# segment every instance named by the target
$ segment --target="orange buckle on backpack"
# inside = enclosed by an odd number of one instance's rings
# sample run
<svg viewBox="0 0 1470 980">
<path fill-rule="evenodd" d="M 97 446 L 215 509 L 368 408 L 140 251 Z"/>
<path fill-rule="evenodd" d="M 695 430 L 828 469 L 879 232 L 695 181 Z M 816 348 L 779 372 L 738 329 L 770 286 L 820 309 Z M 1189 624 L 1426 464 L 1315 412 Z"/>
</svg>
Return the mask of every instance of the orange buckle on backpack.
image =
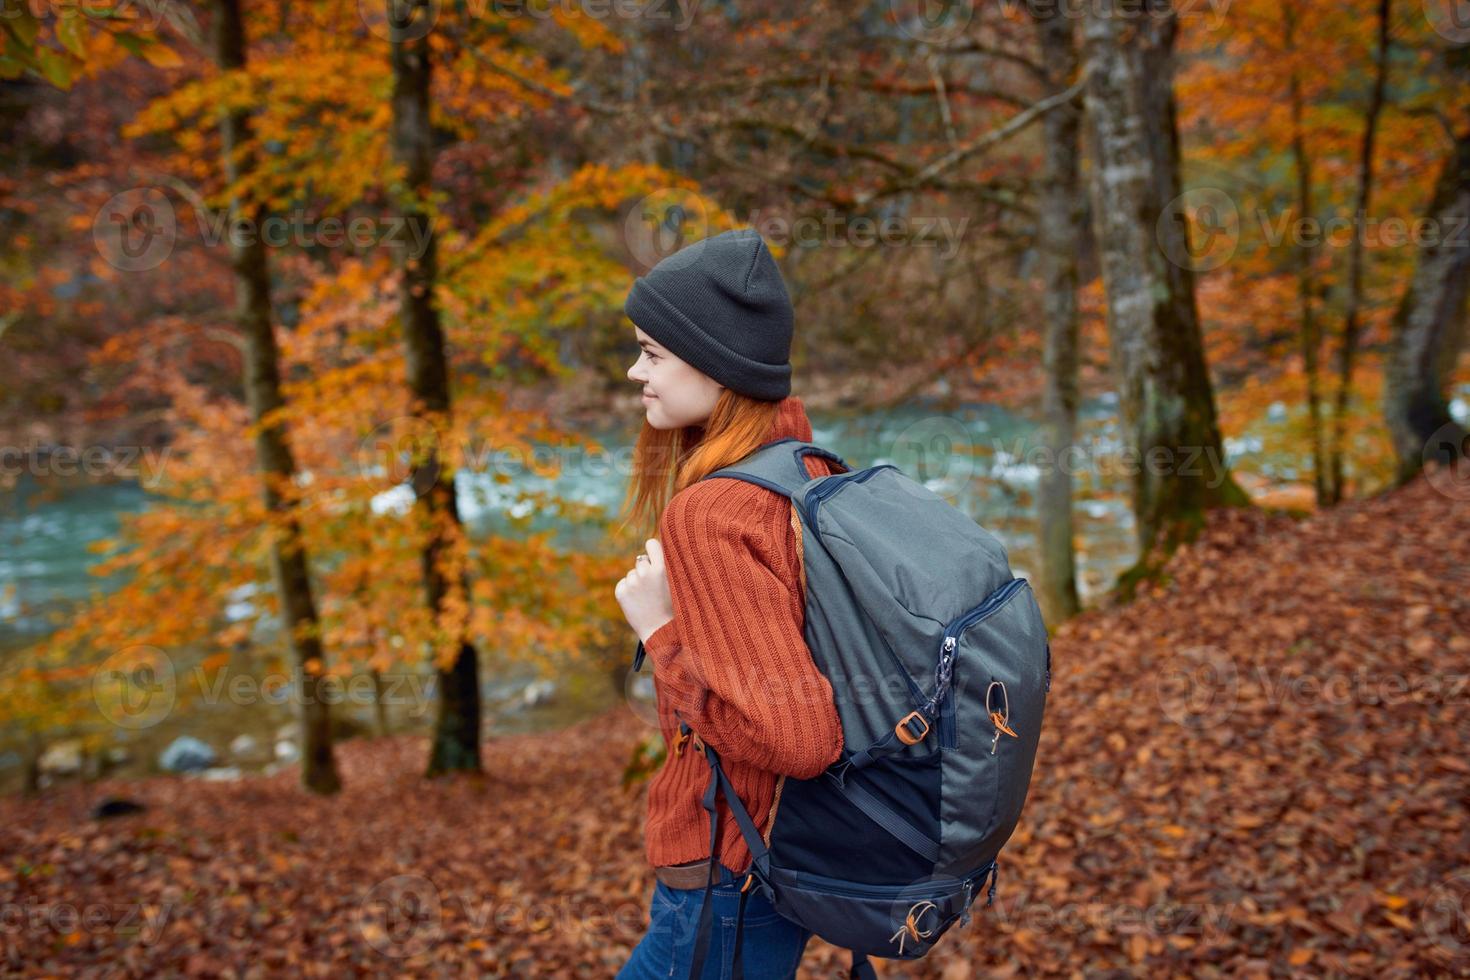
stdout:
<svg viewBox="0 0 1470 980">
<path fill-rule="evenodd" d="M 906 745 L 913 745 L 923 740 L 929 734 L 930 728 L 929 723 L 919 711 L 915 710 L 902 718 L 895 726 L 895 733 L 899 740 Z M 923 726 L 921 732 L 915 735 L 909 726 L 915 719 Z"/>
<path fill-rule="evenodd" d="M 690 742 L 694 743 L 694 749 L 698 752 L 704 752 L 704 742 L 696 732 L 680 732 L 673 737 L 673 754 L 678 755 L 684 754 L 684 746 Z"/>
<path fill-rule="evenodd" d="M 752 873 L 748 873 L 744 882 L 740 890 L 743 893 L 749 890 L 750 886 L 755 882 L 755 875 Z"/>
</svg>

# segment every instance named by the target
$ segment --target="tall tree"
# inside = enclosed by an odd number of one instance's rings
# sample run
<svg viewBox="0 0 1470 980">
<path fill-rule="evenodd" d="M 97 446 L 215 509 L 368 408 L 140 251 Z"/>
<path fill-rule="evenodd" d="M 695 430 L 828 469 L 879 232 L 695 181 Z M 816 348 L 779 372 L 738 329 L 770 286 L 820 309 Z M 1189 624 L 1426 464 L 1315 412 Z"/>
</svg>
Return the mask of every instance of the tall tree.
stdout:
<svg viewBox="0 0 1470 980">
<path fill-rule="evenodd" d="M 1436 239 L 1421 249 L 1414 274 L 1393 319 L 1393 340 L 1385 382 L 1384 409 L 1397 461 L 1397 477 L 1403 483 L 1418 473 L 1427 457 L 1449 462 L 1462 455 L 1470 455 L 1470 435 L 1449 415 L 1445 387 L 1465 339 L 1470 272 L 1470 129 L 1470 125 L 1457 133 L 1440 172 L 1426 216 L 1430 227 L 1441 230 Z M 1469 45 L 1463 51 L 1470 61 Z"/>
<path fill-rule="evenodd" d="M 1078 403 L 1078 256 L 1084 233 L 1084 200 L 1079 177 L 1079 133 L 1082 108 L 1075 99 L 1054 107 L 1043 119 L 1043 159 L 1037 206 L 1039 267 L 1043 284 L 1045 376 L 1042 403 L 1046 439 L 1052 463 L 1042 474 L 1037 492 L 1041 538 L 1042 600 L 1051 619 L 1072 617 L 1079 609 L 1073 541 L 1073 479 L 1066 458 L 1075 441 Z M 1074 83 L 1079 61 L 1071 18 L 1055 3 L 1033 2 L 1031 6 L 1050 95 L 1061 92 Z"/>
<path fill-rule="evenodd" d="M 1377 7 L 1377 43 L 1375 79 L 1367 108 L 1358 164 L 1357 198 L 1353 214 L 1353 235 L 1350 243 L 1347 305 L 1338 362 L 1338 385 L 1333 410 L 1327 486 L 1330 502 L 1335 504 L 1343 498 L 1344 468 L 1344 432 L 1360 332 L 1359 317 L 1361 301 L 1364 258 L 1364 225 L 1373 187 L 1373 156 L 1379 121 L 1385 99 L 1389 57 L 1391 0 L 1379 0 Z"/>
<path fill-rule="evenodd" d="M 430 35 L 421 29 L 436 7 L 427 0 L 387 0 L 392 80 L 392 154 L 403 170 L 404 192 L 400 196 L 405 224 L 422 232 L 421 254 L 411 254 L 405 242 L 394 247 L 400 281 L 399 317 L 405 347 L 408 384 L 417 410 L 425 413 L 431 423 L 448 431 L 451 403 L 446 342 L 435 299 L 437 244 L 429 202 L 434 154 L 430 107 L 432 72 Z M 477 651 L 459 625 L 454 627 L 452 662 L 446 665 L 436 656 L 438 707 L 428 774 L 480 770 L 481 707 Z M 428 528 L 428 539 L 421 553 L 421 572 L 427 605 L 435 616 L 459 622 L 448 614 L 452 600 L 462 604 L 468 589 L 462 575 L 447 573 L 451 537 L 461 533 L 452 469 L 444 465 L 437 446 L 429 445 L 416 457 L 410 483 L 416 493 L 417 507 Z M 451 599 L 451 582 L 458 589 L 459 599 Z"/>
<path fill-rule="evenodd" d="M 1293 249 L 1296 267 L 1300 341 L 1307 396 L 1309 434 L 1314 492 L 1317 503 L 1322 506 L 1328 502 L 1326 453 L 1323 439 L 1320 358 L 1321 340 L 1315 305 L 1317 287 L 1313 267 L 1313 249 L 1307 244 L 1305 236 L 1299 236 Z M 1291 150 L 1295 173 L 1295 210 L 1298 221 L 1314 220 L 1311 159 L 1308 152 L 1304 120 L 1305 104 L 1301 67 L 1298 62 L 1298 0 L 1286 0 L 1281 7 L 1284 30 L 1284 47 L 1291 57 L 1288 84 L 1291 125 Z"/>
<path fill-rule="evenodd" d="M 1136 574 L 1149 568 L 1156 548 L 1166 553 L 1192 534 L 1208 506 L 1247 502 L 1226 469 L 1197 313 L 1187 238 L 1181 216 L 1168 210 L 1180 207 L 1179 149 L 1173 83 L 1177 14 L 1169 0 L 1097 0 L 1084 20 L 1085 100 L 1093 158 L 1090 185 L 1093 219 L 1106 295 L 1112 365 L 1121 389 L 1120 406 L 1127 443 L 1137 459 L 1132 492 L 1141 556 Z"/>
<path fill-rule="evenodd" d="M 274 530 L 268 547 L 287 640 L 298 676 L 303 784 L 317 793 L 335 793 L 341 786 L 333 755 L 330 706 L 322 689 L 324 662 L 320 628 L 299 518 L 291 498 L 297 467 L 279 415 L 283 404 L 278 352 L 271 306 L 268 259 L 262 235 L 231 235 L 230 249 L 237 305 L 236 317 L 245 338 L 245 390 L 254 431 L 263 500 Z M 242 220 L 250 228 L 260 229 L 264 207 L 240 200 L 235 189 L 256 164 L 249 109 L 233 108 L 222 111 L 219 122 L 224 169 L 231 191 L 229 210 L 232 229 Z M 223 72 L 243 70 L 246 63 L 246 38 L 238 0 L 215 0 L 213 38 L 216 61 Z"/>
</svg>

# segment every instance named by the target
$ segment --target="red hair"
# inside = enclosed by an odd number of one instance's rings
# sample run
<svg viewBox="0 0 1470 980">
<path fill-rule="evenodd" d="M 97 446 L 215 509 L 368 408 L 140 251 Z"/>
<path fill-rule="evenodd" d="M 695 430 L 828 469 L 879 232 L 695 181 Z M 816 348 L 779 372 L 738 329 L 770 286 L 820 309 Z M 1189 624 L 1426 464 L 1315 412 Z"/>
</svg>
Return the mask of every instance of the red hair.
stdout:
<svg viewBox="0 0 1470 980">
<path fill-rule="evenodd" d="M 643 531 L 640 541 L 656 536 L 659 519 L 673 496 L 708 474 L 743 458 L 768 439 L 780 402 L 750 398 L 725 387 L 704 425 L 659 430 L 644 420 L 633 452 L 633 472 L 623 506 L 623 519 L 617 528 L 620 533 L 635 525 Z"/>
</svg>

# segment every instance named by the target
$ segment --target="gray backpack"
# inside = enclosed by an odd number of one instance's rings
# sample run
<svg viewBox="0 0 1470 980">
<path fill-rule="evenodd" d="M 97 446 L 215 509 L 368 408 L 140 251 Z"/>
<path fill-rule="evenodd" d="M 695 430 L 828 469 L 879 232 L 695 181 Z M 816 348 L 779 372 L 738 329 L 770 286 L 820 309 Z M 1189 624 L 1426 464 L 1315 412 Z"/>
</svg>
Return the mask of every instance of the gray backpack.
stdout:
<svg viewBox="0 0 1470 980">
<path fill-rule="evenodd" d="M 842 757 L 817 779 L 785 779 L 767 844 L 732 789 L 711 746 L 701 746 L 712 772 L 704 807 L 710 811 L 712 841 L 717 831 L 717 794 L 724 796 L 754 858 L 743 884 L 734 950 L 735 976 L 740 977 L 740 926 L 747 895 L 756 888 L 787 918 L 853 953 L 852 977 L 876 977 L 867 956 L 912 960 L 926 954 L 957 919 L 967 921 L 976 893 L 989 882 L 987 906 L 994 898 L 998 854 L 1017 826 L 1030 782 L 1051 674 L 1046 627 L 1029 584 L 1011 574 L 1004 546 L 965 514 L 890 463 L 852 471 L 840 457 L 808 442 L 788 438 L 766 444 L 740 461 L 704 477 L 744 479 L 794 500 L 802 528 L 805 575 L 805 642 L 832 688 L 846 743 Z M 713 909 L 707 885 L 690 977 L 700 977 L 708 947 Z M 811 478 L 802 460 L 809 453 L 835 461 L 845 472 Z"/>
</svg>

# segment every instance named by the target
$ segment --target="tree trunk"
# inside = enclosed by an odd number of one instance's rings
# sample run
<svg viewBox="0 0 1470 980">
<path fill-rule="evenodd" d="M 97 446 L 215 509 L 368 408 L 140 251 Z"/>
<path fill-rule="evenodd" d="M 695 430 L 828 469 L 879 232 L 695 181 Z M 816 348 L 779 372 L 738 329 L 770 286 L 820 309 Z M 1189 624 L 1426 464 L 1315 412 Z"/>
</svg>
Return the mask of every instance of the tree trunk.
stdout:
<svg viewBox="0 0 1470 980">
<path fill-rule="evenodd" d="M 417 410 L 427 412 L 437 424 L 446 424 L 450 413 L 449 376 L 445 340 L 434 298 L 437 238 L 421 197 L 430 190 L 434 149 L 430 113 L 431 66 L 429 36 L 415 37 L 400 25 L 416 25 L 417 17 L 404 19 L 394 13 L 402 0 L 388 0 L 392 89 L 392 150 L 396 161 L 405 167 L 406 193 L 401 196 L 405 220 L 423 230 L 424 250 L 420 256 L 409 255 L 406 241 L 394 245 L 401 284 L 400 318 L 405 342 L 408 381 Z M 481 716 L 477 651 L 463 636 L 452 664 L 447 670 L 435 664 L 439 707 L 428 770 L 430 776 L 451 771 L 482 771 L 479 751 Z M 445 525 L 460 525 L 452 473 L 445 472 L 432 448 L 416 465 L 411 480 L 420 509 L 432 531 L 421 557 L 421 573 L 429 609 L 442 614 L 450 585 L 440 567 L 440 558 L 445 549 Z M 428 0 L 413 0 L 422 7 Z"/>
<path fill-rule="evenodd" d="M 1300 338 L 1307 395 L 1313 482 L 1316 502 L 1320 506 L 1328 504 L 1326 459 L 1323 432 L 1319 359 L 1321 340 L 1314 307 L 1316 284 L 1313 272 L 1313 252 L 1302 235 L 1293 247 L 1297 267 Z M 1314 216 L 1310 159 L 1306 149 L 1303 119 L 1304 104 L 1299 73 L 1293 69 L 1289 83 L 1292 135 L 1291 145 L 1297 181 L 1296 216 L 1298 220 L 1311 220 Z M 1285 47 L 1294 54 L 1296 48 L 1296 0 L 1290 0 L 1283 7 L 1286 34 Z"/>
<path fill-rule="evenodd" d="M 379 670 L 372 668 L 370 672 L 373 681 L 377 734 L 381 737 L 385 737 L 390 734 L 390 728 L 385 698 L 386 692 L 382 674 Z"/>
<path fill-rule="evenodd" d="M 1045 437 L 1051 464 L 1042 471 L 1038 488 L 1041 558 L 1041 600 L 1049 621 L 1062 621 L 1080 611 L 1074 554 L 1073 479 L 1069 461 L 1074 452 L 1078 403 L 1078 259 L 1084 228 L 1083 195 L 1079 178 L 1079 131 L 1082 108 L 1074 101 L 1054 108 L 1043 117 L 1044 155 L 1038 211 L 1038 248 L 1043 284 L 1045 382 L 1042 399 Z M 1070 17 L 1054 3 L 1032 4 L 1043 65 L 1047 67 L 1049 96 L 1073 84 L 1079 61 Z"/>
<path fill-rule="evenodd" d="M 1176 112 L 1172 84 L 1176 15 L 1168 0 L 1096 0 L 1084 21 L 1085 53 L 1089 74 L 1085 100 L 1093 158 L 1090 184 L 1094 225 L 1106 293 L 1112 366 L 1119 384 L 1122 421 L 1134 473 L 1132 492 L 1140 552 L 1140 563 L 1123 579 L 1125 587 L 1196 530 L 1207 507 L 1248 502 L 1226 468 L 1196 310 L 1192 269 L 1187 261 L 1172 261 L 1166 256 L 1189 257 L 1187 230 L 1176 211 L 1180 192 Z"/>
<path fill-rule="evenodd" d="M 1365 119 L 1365 128 L 1360 150 L 1358 189 L 1353 225 L 1353 236 L 1350 244 L 1348 294 L 1342 341 L 1339 349 L 1338 386 L 1334 407 L 1330 449 L 1328 490 L 1330 503 L 1341 502 L 1344 491 L 1344 433 L 1355 359 L 1359 338 L 1359 317 L 1363 263 L 1363 226 L 1371 197 L 1373 174 L 1373 156 L 1377 127 L 1384 99 L 1388 71 L 1389 25 L 1392 0 L 1379 0 L 1377 58 L 1375 81 Z"/>
<path fill-rule="evenodd" d="M 45 747 L 39 733 L 30 729 L 27 733 L 27 753 L 25 763 L 22 793 L 28 797 L 34 797 L 40 793 L 41 773 L 40 762 Z"/>
<path fill-rule="evenodd" d="M 263 500 L 272 525 L 270 550 L 272 569 L 301 702 L 300 711 L 303 785 L 316 793 L 331 794 L 342 788 L 333 756 L 330 703 L 322 694 L 321 673 L 325 663 L 309 571 L 294 503 L 287 498 L 295 476 L 295 461 L 281 424 L 262 425 L 262 420 L 282 406 L 278 352 L 272 319 L 268 261 L 263 239 L 257 234 L 230 241 L 237 302 L 236 317 L 245 338 L 245 389 L 251 418 L 257 429 L 255 444 Z M 246 39 L 238 0 L 216 0 L 213 29 L 216 60 L 223 71 L 243 68 L 246 62 Z M 233 184 L 254 165 L 253 157 L 237 158 L 236 154 L 251 140 L 249 110 L 233 110 L 220 116 L 221 147 L 226 178 Z M 258 230 L 263 208 L 230 200 L 231 218 L 244 217 Z"/>
<path fill-rule="evenodd" d="M 1470 131 L 1459 132 L 1440 173 L 1426 217 L 1439 236 L 1420 250 L 1414 275 L 1396 311 L 1393 323 L 1393 342 L 1385 384 L 1385 413 L 1397 460 L 1397 479 L 1402 483 L 1413 478 L 1429 458 L 1452 464 L 1459 456 L 1470 456 L 1466 430 L 1453 421 L 1444 394 L 1465 337 L 1470 273 Z"/>
</svg>

